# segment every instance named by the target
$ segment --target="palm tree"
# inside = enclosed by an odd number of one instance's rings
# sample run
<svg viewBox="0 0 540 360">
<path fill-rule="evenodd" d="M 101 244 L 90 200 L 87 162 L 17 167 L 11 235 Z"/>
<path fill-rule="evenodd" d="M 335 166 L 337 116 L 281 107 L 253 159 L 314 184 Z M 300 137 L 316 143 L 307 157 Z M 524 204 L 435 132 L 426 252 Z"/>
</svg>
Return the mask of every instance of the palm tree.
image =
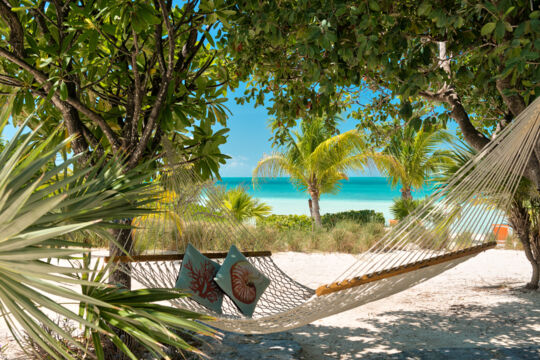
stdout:
<svg viewBox="0 0 540 360">
<path fill-rule="evenodd" d="M 161 306 L 151 302 L 176 298 L 183 296 L 178 290 L 148 289 L 129 291 L 95 280 L 104 278 L 105 273 L 99 269 L 74 264 L 75 259 L 88 252 L 88 245 L 76 238 L 87 238 L 90 233 L 108 236 L 110 227 L 119 227 L 113 221 L 119 217 L 134 217 L 148 213 L 143 206 L 154 201 L 156 195 L 151 184 L 141 182 L 140 172 L 126 172 L 116 161 L 98 162 L 100 166 L 79 169 L 74 166 L 82 155 L 76 155 L 59 165 L 55 165 L 58 153 L 67 146 L 71 138 L 55 146 L 52 133 L 45 142 L 34 142 L 37 130 L 29 134 L 19 130 L 0 152 L 0 313 L 19 343 L 22 329 L 52 359 L 76 359 L 89 350 L 88 343 L 92 342 L 97 359 L 106 358 L 101 346 L 102 339 L 107 338 L 131 359 L 139 359 L 110 328 L 116 326 L 137 339 L 150 352 L 160 357 L 166 357 L 163 344 L 197 351 L 169 329 L 181 331 L 190 330 L 210 335 L 213 331 L 194 321 L 202 316 L 174 308 Z M 80 323 L 90 337 L 83 342 L 66 331 L 51 319 L 51 313 Z M 81 305 L 81 312 L 77 313 L 64 304 L 58 302 L 58 297 Z M 82 286 L 81 291 L 66 287 L 67 284 Z M 0 119 L 0 135 L 7 118 Z"/>
<path fill-rule="evenodd" d="M 453 163 L 450 151 L 438 149 L 443 142 L 451 141 L 451 135 L 444 131 L 438 130 L 426 131 L 422 129 L 416 132 L 412 126 L 407 126 L 394 135 L 391 139 L 387 147 L 380 153 L 372 153 L 370 156 L 379 170 L 390 179 L 392 187 L 396 187 L 401 183 L 401 198 L 405 200 L 412 200 L 412 190 L 422 188 L 432 175 L 436 174 L 445 165 Z"/>
<path fill-rule="evenodd" d="M 253 180 L 255 184 L 258 177 L 273 177 L 285 175 L 289 175 L 293 184 L 301 191 L 306 191 L 310 197 L 310 212 L 317 226 L 321 226 L 321 220 L 319 204 L 320 196 L 325 193 L 336 193 L 340 187 L 340 180 L 348 179 L 345 171 L 361 169 L 366 165 L 367 157 L 362 153 L 363 139 L 358 130 L 352 130 L 337 135 L 326 126 L 323 118 L 303 119 L 300 126 L 300 131 L 286 133 L 286 141 L 281 152 L 276 152 L 261 159 L 253 171 Z"/>
<path fill-rule="evenodd" d="M 538 289 L 540 286 L 540 193 L 531 182 L 526 177 L 522 177 L 518 187 L 515 190 L 512 201 L 508 209 L 505 209 L 509 223 L 512 227 L 514 233 L 522 244 L 525 255 L 532 267 L 531 277 L 529 282 L 524 286 L 528 289 Z M 454 163 L 446 167 L 437 180 L 442 187 L 471 159 L 477 154 L 476 150 L 463 143 L 453 151 L 453 155 Z"/>
<path fill-rule="evenodd" d="M 250 195 L 247 192 L 243 187 L 239 186 L 227 191 L 224 195 L 223 204 L 239 222 L 252 218 L 261 219 L 265 216 L 271 213 L 272 208 L 266 204 L 261 202 Z"/>
</svg>

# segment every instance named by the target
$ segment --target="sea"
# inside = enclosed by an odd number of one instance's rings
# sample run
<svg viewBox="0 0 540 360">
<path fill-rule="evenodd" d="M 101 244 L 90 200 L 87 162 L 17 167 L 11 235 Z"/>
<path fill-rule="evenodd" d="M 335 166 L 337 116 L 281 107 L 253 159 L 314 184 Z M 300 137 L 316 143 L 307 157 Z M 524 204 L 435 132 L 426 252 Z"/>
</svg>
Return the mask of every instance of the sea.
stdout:
<svg viewBox="0 0 540 360">
<path fill-rule="evenodd" d="M 320 205 L 321 214 L 353 210 L 369 209 L 382 212 L 387 222 L 393 218 L 390 209 L 394 199 L 402 196 L 398 187 L 392 188 L 387 179 L 383 177 L 353 177 L 340 182 L 342 188 L 335 194 L 321 194 Z M 251 177 L 223 177 L 220 183 L 230 189 L 241 185 L 254 197 L 271 206 L 273 214 L 300 214 L 309 215 L 308 194 L 295 188 L 287 177 L 260 179 L 254 187 Z M 413 193 L 413 198 L 420 198 L 430 194 L 432 190 L 426 188 Z"/>
</svg>

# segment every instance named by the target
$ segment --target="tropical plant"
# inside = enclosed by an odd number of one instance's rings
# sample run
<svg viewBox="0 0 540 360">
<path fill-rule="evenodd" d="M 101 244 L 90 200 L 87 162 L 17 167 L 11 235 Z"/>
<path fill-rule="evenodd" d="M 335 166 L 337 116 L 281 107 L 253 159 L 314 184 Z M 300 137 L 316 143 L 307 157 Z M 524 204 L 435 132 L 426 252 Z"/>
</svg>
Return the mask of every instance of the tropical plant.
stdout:
<svg viewBox="0 0 540 360">
<path fill-rule="evenodd" d="M 69 136 L 73 136 L 71 150 L 76 154 L 83 153 L 84 161 L 94 152 L 100 155 L 107 151 L 116 154 L 127 154 L 126 165 L 130 169 L 156 156 L 161 150 L 162 138 L 169 138 L 186 161 L 190 161 L 204 177 L 215 174 L 227 157 L 218 150 L 225 140 L 226 127 L 214 132 L 212 125 L 218 122 L 226 126 L 227 110 L 223 105 L 227 89 L 238 84 L 223 53 L 223 31 L 212 31 L 233 14 L 221 1 L 192 0 L 180 3 L 161 0 L 155 2 L 141 1 L 91 1 L 80 3 L 63 0 L 47 3 L 35 0 L 6 1 L 0 5 L 1 31 L 5 35 L 0 40 L 0 62 L 3 74 L 0 80 L 2 91 L 13 91 L 15 96 L 12 112 L 14 122 L 19 122 L 35 109 L 35 104 L 47 99 L 28 125 L 33 129 L 42 123 L 44 134 L 61 124 Z"/>
<path fill-rule="evenodd" d="M 107 285 L 107 273 L 111 271 L 112 263 L 105 267 L 101 266 L 98 260 L 92 267 L 91 254 L 87 254 L 84 259 L 85 268 L 92 268 L 91 272 L 82 274 L 81 280 L 88 281 L 91 285 L 82 284 L 82 294 L 94 299 L 93 303 L 81 302 L 79 312 L 82 317 L 90 323 L 96 324 L 97 328 L 85 327 L 85 338 L 91 339 L 98 359 L 106 358 L 102 337 L 108 338 L 129 359 L 136 360 L 140 358 L 142 349 L 147 351 L 154 356 L 167 359 L 167 346 L 180 350 L 185 350 L 202 355 L 202 352 L 186 342 L 185 338 L 192 338 L 197 334 L 214 337 L 216 333 L 210 328 L 194 320 L 208 320 L 212 317 L 201 315 L 190 311 L 155 303 L 161 301 L 173 300 L 187 295 L 176 289 L 147 289 L 129 290 Z M 119 330 L 137 341 L 138 345 L 142 348 L 138 351 L 129 346 L 127 340 L 120 335 Z"/>
<path fill-rule="evenodd" d="M 260 219 L 270 214 L 272 209 L 270 206 L 261 202 L 257 199 L 248 194 L 245 188 L 239 186 L 224 193 L 223 202 L 224 207 L 228 209 L 235 219 L 241 222 L 251 218 Z"/>
<path fill-rule="evenodd" d="M 330 228 L 335 227 L 338 222 L 347 221 L 353 222 L 357 224 L 376 223 L 385 224 L 385 219 L 383 214 L 374 210 L 351 210 L 349 211 L 334 213 L 327 213 L 322 216 L 322 223 L 325 227 Z"/>
<path fill-rule="evenodd" d="M 524 0 L 486 1 L 482 2 L 453 0 L 442 2 L 435 0 L 411 1 L 365 1 L 352 4 L 349 0 L 299 2 L 291 0 L 277 2 L 270 0 L 228 0 L 237 12 L 234 21 L 238 23 L 228 31 L 229 51 L 239 67 L 242 78 L 252 80 L 241 101 L 254 100 L 271 108 L 271 112 L 280 120 L 282 128 L 293 126 L 304 114 L 344 112 L 343 106 L 361 104 L 351 114 L 372 134 L 378 136 L 381 124 L 390 125 L 400 114 L 404 120 L 426 124 L 443 123 L 452 118 L 458 125 L 466 142 L 478 150 L 488 142 L 491 134 L 517 115 L 539 94 L 537 90 L 540 76 L 536 59 L 540 56 L 540 47 L 536 46 L 540 35 L 540 11 L 533 1 Z M 410 110 L 418 102 L 420 109 L 429 106 L 445 109 L 420 118 Z"/>
<path fill-rule="evenodd" d="M 526 257 L 532 267 L 532 273 L 530 281 L 525 286 L 530 289 L 538 289 L 540 285 L 540 194 L 537 189 L 529 179 L 523 177 L 520 182 L 514 194 L 513 200 L 507 210 L 508 219 L 523 248 Z M 454 164 L 449 164 L 437 179 L 441 187 L 473 157 L 477 154 L 476 150 L 463 143 L 461 146 L 457 147 L 453 153 Z"/>
<path fill-rule="evenodd" d="M 439 149 L 443 142 L 451 140 L 451 136 L 443 130 L 435 129 L 428 131 L 421 129 L 417 131 L 411 126 L 406 126 L 394 134 L 389 143 L 383 151 L 379 153 L 373 153 L 372 158 L 379 170 L 390 179 L 390 183 L 394 187 L 401 185 L 401 195 L 403 200 L 412 200 L 412 190 L 422 188 L 429 181 L 430 177 L 437 173 L 445 164 L 451 164 L 452 162 L 449 151 Z"/>
<path fill-rule="evenodd" d="M 167 328 L 188 329 L 208 333 L 207 329 L 194 322 L 200 316 L 151 305 L 157 299 L 180 297 L 181 293 L 170 291 L 156 292 L 145 290 L 131 292 L 112 286 L 90 281 L 91 269 L 85 266 L 75 266 L 73 260 L 89 250 L 84 242 L 74 241 L 71 236 L 92 232 L 110 239 L 109 228 L 120 226 L 114 221 L 120 216 L 135 217 L 149 212 L 142 207 L 156 200 L 153 185 L 139 180 L 147 177 L 142 170 L 126 172 L 120 160 L 105 162 L 97 160 L 98 165 L 81 169 L 74 166 L 82 155 L 75 155 L 62 164 L 54 165 L 59 151 L 73 139 L 69 139 L 49 149 L 52 140 L 38 143 L 32 142 L 37 131 L 25 134 L 21 127 L 0 153 L 0 313 L 15 338 L 20 341 L 23 331 L 40 347 L 54 359 L 76 359 L 78 350 L 86 353 L 90 350 L 84 343 L 67 332 L 49 317 L 52 313 L 80 324 L 93 334 L 94 348 L 99 359 L 104 359 L 104 354 L 99 352 L 101 337 L 111 337 L 116 346 L 128 354 L 125 344 L 113 335 L 106 323 L 121 327 L 123 331 L 135 335 L 149 350 L 164 356 L 163 344 L 171 344 L 193 350 L 177 338 L 171 336 Z M 97 309 L 92 317 L 84 317 L 74 312 L 61 301 L 80 303 L 86 309 Z M 81 293 L 65 285 L 81 285 L 86 290 Z M 122 299 L 125 306 L 120 306 L 118 299 Z"/>
<path fill-rule="evenodd" d="M 226 42 L 223 29 L 230 25 L 227 19 L 234 13 L 222 1 L 192 0 L 179 3 L 163 0 L 152 2 L 140 0 L 128 1 L 105 0 L 76 2 L 65 0 L 46 2 L 38 0 L 16 0 L 0 2 L 0 69 L 0 98 L 7 93 L 15 95 L 11 114 L 14 123 L 20 123 L 29 113 L 36 112 L 28 124 L 31 129 L 39 129 L 42 140 L 60 125 L 65 131 L 57 133 L 57 140 L 71 135 L 70 151 L 81 156 L 77 157 L 80 166 L 107 153 L 125 157 L 125 169 L 130 170 L 163 154 L 162 139 L 169 139 L 182 162 L 192 164 L 203 177 L 219 176 L 218 170 L 228 157 L 219 150 L 226 140 L 228 111 L 224 104 L 228 89 L 238 86 L 233 64 L 228 62 L 222 48 Z M 118 231 L 116 237 L 121 245 L 129 248 L 129 231 Z M 129 277 L 117 272 L 111 279 L 130 287 Z M 131 219 L 127 217 L 120 221 L 128 225 Z M 110 252 L 119 252 L 111 243 Z M 215 130 L 216 122 L 222 126 Z"/>
<path fill-rule="evenodd" d="M 404 219 L 406 217 L 416 209 L 423 204 L 424 201 L 420 199 L 404 198 L 396 198 L 390 208 L 390 210 L 395 219 L 400 220 Z"/>
<path fill-rule="evenodd" d="M 363 169 L 368 159 L 362 152 L 363 139 L 359 131 L 355 129 L 337 135 L 325 123 L 324 117 L 316 117 L 302 120 L 299 131 L 288 132 L 282 152 L 276 152 L 261 159 L 253 171 L 253 180 L 255 184 L 258 177 L 274 177 L 282 175 L 289 175 L 294 186 L 302 191 L 306 191 L 310 197 L 310 211 L 316 225 L 321 226 L 321 218 L 319 206 L 320 195 L 327 193 L 336 193 L 340 187 L 340 180 L 348 179 L 345 171 Z"/>
<path fill-rule="evenodd" d="M 312 218 L 305 215 L 279 215 L 273 214 L 262 219 L 258 219 L 256 223 L 257 227 L 268 227 L 278 229 L 281 231 L 298 230 L 308 230 L 312 228 Z"/>
</svg>

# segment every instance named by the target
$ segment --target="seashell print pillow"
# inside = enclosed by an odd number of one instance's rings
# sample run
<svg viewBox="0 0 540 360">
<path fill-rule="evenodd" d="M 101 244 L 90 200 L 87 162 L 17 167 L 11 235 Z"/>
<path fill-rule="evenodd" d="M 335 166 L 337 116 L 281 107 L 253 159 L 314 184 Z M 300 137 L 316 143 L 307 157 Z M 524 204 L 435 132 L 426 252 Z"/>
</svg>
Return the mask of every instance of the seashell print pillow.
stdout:
<svg viewBox="0 0 540 360">
<path fill-rule="evenodd" d="M 244 315 L 251 317 L 256 307 L 257 302 L 270 283 L 269 279 L 252 265 L 236 247 L 232 245 L 224 262 L 218 272 L 215 278 L 216 282 L 221 288 L 233 301 Z"/>
<path fill-rule="evenodd" d="M 177 281 L 175 287 L 183 290 L 190 294 L 192 299 L 219 314 L 223 313 L 221 309 L 223 300 L 224 293 L 214 280 L 214 278 L 220 269 L 220 265 L 204 256 L 194 247 L 189 243 L 186 249 Z"/>
</svg>

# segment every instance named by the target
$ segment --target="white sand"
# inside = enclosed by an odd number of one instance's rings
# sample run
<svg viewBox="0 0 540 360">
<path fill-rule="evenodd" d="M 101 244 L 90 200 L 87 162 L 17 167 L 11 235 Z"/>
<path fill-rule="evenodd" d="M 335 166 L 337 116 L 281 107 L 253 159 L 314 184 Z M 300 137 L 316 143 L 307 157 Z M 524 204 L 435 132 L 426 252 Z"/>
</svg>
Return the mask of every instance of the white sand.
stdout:
<svg viewBox="0 0 540 360">
<path fill-rule="evenodd" d="M 540 291 L 529 292 L 521 290 L 529 278 L 531 269 L 522 251 L 490 250 L 420 285 L 390 297 L 316 322 L 310 325 L 291 331 L 293 338 L 302 346 L 305 359 L 325 359 L 330 358 L 349 359 L 377 353 L 392 353 L 409 350 L 426 349 L 484 347 L 482 348 L 536 346 L 540 344 Z M 282 253 L 275 256 L 276 261 L 283 270 L 299 281 L 311 286 L 334 280 L 343 268 L 352 262 L 352 256 L 343 254 L 320 254 Z"/>
<path fill-rule="evenodd" d="M 415 349 L 520 347 L 537 346 L 540 342 L 540 291 L 526 292 L 521 289 L 530 276 L 530 267 L 522 252 L 505 250 L 490 250 L 425 283 L 393 296 L 344 313 L 339 314 L 289 332 L 303 349 L 302 357 L 306 359 L 351 359 L 378 353 L 393 353 Z M 279 267 L 298 281 L 312 287 L 332 281 L 354 261 L 354 256 L 345 254 L 323 254 L 277 253 L 274 258 Z M 0 325 L 0 345 L 5 345 L 7 330 Z M 7 358 L 11 359 L 16 345 L 11 343 Z"/>
</svg>

